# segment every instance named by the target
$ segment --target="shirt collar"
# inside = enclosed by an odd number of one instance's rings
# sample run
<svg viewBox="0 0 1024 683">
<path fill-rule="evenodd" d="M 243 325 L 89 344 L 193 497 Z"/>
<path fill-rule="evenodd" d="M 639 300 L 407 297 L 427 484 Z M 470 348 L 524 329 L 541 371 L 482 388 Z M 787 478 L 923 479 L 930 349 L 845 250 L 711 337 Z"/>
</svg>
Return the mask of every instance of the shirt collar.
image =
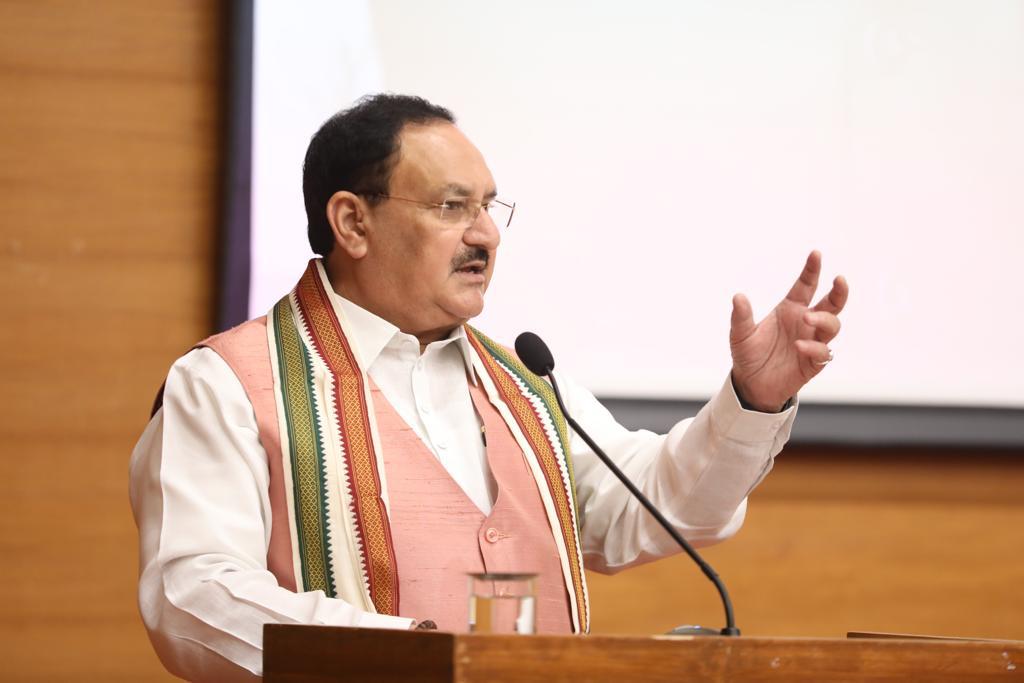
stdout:
<svg viewBox="0 0 1024 683">
<path fill-rule="evenodd" d="M 328 294 L 334 298 L 348 323 L 346 333 L 352 338 L 358 351 L 360 361 L 364 371 L 368 371 L 387 346 L 396 338 L 406 338 L 412 336 L 405 334 L 396 326 L 386 320 L 348 300 L 331 289 Z M 457 345 L 471 381 L 476 384 L 476 372 L 473 366 L 471 347 L 463 325 L 459 325 L 448 337 L 449 343 Z"/>
</svg>

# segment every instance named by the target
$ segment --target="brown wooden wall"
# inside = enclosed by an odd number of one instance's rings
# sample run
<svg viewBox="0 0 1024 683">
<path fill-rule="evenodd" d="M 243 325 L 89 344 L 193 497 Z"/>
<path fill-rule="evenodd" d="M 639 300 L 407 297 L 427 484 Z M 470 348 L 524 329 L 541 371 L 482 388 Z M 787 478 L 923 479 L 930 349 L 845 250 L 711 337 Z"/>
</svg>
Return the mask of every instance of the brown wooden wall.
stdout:
<svg viewBox="0 0 1024 683">
<path fill-rule="evenodd" d="M 1024 640 L 1024 453 L 981 453 L 969 451 L 880 451 L 790 448 L 777 458 L 775 469 L 750 498 L 747 522 L 736 538 L 702 552 L 729 586 L 739 626 L 748 635 L 843 637 L 847 631 L 887 631 Z M 686 622 L 721 628 L 725 621 L 714 588 L 687 558 L 680 556 L 607 577 L 590 573 L 595 633 L 659 633 Z"/>
<path fill-rule="evenodd" d="M 0 2 L 0 296 L 2 304 L 0 383 L 0 680 L 141 680 L 166 677 L 150 648 L 135 607 L 136 541 L 126 492 L 128 455 L 147 418 L 148 406 L 171 360 L 208 332 L 212 315 L 215 232 L 220 160 L 223 24 L 219 3 L 187 0 L 76 2 Z"/>
<path fill-rule="evenodd" d="M 108 2 L 0 2 L 0 298 L 2 302 L 0 399 L 0 679 L 165 680 L 135 609 L 136 540 L 127 499 L 127 461 L 155 390 L 171 360 L 209 331 L 213 315 L 214 253 L 221 141 L 224 19 L 219 3 L 186 0 Z M 1024 454 L 801 451 L 785 453 L 771 477 L 752 499 L 748 523 L 735 540 L 706 552 L 731 587 L 740 626 L 751 635 L 841 635 L 849 628 L 1024 638 Z M 721 625 L 722 616 L 710 587 L 683 558 L 675 558 L 610 577 L 591 576 L 595 632 L 657 633 L 685 621 Z"/>
</svg>

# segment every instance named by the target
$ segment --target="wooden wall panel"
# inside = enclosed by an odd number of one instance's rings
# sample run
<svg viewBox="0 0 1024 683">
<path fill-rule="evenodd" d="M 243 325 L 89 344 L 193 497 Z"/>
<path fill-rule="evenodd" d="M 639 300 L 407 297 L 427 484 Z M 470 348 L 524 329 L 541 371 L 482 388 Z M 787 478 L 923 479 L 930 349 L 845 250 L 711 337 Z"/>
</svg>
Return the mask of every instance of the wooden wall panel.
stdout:
<svg viewBox="0 0 1024 683">
<path fill-rule="evenodd" d="M 853 629 L 1016 639 L 1024 639 L 1024 453 L 988 454 L 943 451 L 929 452 L 790 449 L 778 458 L 775 469 L 751 498 L 746 525 L 734 539 L 702 551 L 730 587 L 739 627 L 747 635 L 842 636 Z M 714 588 L 685 557 L 679 556 L 609 576 L 590 575 L 595 633 L 659 633 L 685 622 L 720 627 L 725 623 Z"/>
<path fill-rule="evenodd" d="M 0 298 L 4 320 L 0 328 L 0 496 L 5 510 L 0 522 L 0 650 L 5 668 L 0 678 L 22 680 L 167 680 L 151 650 L 135 606 L 136 540 L 127 499 L 127 463 L 133 444 L 147 420 L 147 408 L 171 360 L 211 330 L 222 117 L 224 17 L 220 3 L 170 0 L 125 2 L 0 2 Z"/>
</svg>

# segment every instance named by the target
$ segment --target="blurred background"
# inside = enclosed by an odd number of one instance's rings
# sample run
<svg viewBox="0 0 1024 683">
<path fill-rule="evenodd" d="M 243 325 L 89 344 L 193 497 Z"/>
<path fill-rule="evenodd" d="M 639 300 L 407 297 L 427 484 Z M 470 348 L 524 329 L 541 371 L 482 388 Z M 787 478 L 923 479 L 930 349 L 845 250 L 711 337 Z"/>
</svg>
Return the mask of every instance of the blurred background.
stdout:
<svg viewBox="0 0 1024 683">
<path fill-rule="evenodd" d="M 127 461 L 170 362 L 226 322 L 226 292 L 256 286 L 236 270 L 227 237 L 250 208 L 253 227 L 273 210 L 247 194 L 249 183 L 239 105 L 247 92 L 238 79 L 246 48 L 238 21 L 255 22 L 250 4 L 169 0 L 95 3 L 0 0 L 0 328 L 0 497 L 6 511 L 0 522 L 0 680 L 167 680 L 150 647 L 136 609 L 137 544 L 127 497 Z M 996 153 L 1020 144 L 1019 132 L 991 141 L 982 112 L 999 127 L 1024 99 L 1019 78 L 963 94 L 974 103 L 953 118 L 967 118 L 1000 167 L 971 156 L 929 158 L 929 163 L 981 181 L 977 225 L 961 220 L 919 239 L 920 258 L 991 238 L 1003 245 L 998 254 L 973 253 L 969 260 L 992 279 L 960 279 L 980 308 L 929 307 L 925 319 L 951 314 L 957 339 L 982 342 L 958 356 L 960 385 L 933 389 L 947 398 L 927 407 L 930 384 L 880 402 L 857 402 L 879 387 L 852 376 L 825 388 L 800 416 L 845 409 L 837 431 L 862 435 L 854 442 L 809 432 L 785 450 L 770 478 L 752 495 L 747 524 L 734 540 L 705 552 L 731 589 L 738 623 L 746 635 L 842 637 L 850 629 L 1024 639 L 1024 451 L 1019 440 L 1024 390 L 1005 378 L 1021 377 L 1019 260 L 1021 156 Z M 685 559 L 673 558 L 610 577 L 590 575 L 595 633 L 659 634 L 681 623 L 721 624 L 721 608 L 705 579 Z M 1022 74 L 1022 2 L 971 3 L 979 23 L 961 34 L 913 30 L 929 24 L 929 3 L 825 3 L 860 17 L 882 5 L 895 7 L 903 42 L 876 22 L 853 41 L 887 57 L 878 67 L 876 87 L 931 40 L 962 46 L 984 44 L 984 27 L 1000 26 L 1000 50 L 975 62 Z M 416 70 L 396 61 L 394 43 L 414 32 L 419 4 L 393 1 L 365 5 L 366 20 L 400 27 L 365 49 L 380 57 L 379 83 L 407 90 Z M 701 397 L 700 383 L 676 395 L 622 391 L 603 392 L 633 421 Z M 753 300 L 773 301 L 799 267 L 802 254 L 746 284 Z M 921 307 L 903 295 L 895 264 L 880 256 L 876 268 L 891 271 L 889 289 L 876 286 L 891 322 Z M 495 163 L 513 169 L 510 147 L 550 121 L 535 111 L 496 144 Z M 534 191 L 528 176 L 512 171 L 512 186 L 542 211 L 522 216 L 538 232 L 555 190 Z M 455 75 L 451 92 L 436 95 L 489 142 L 482 116 L 457 99 L 465 78 Z M 582 146 L 550 152 L 565 175 L 603 163 Z M 927 330 L 888 336 L 890 356 L 915 355 L 932 343 Z M 852 263 L 848 218 L 836 218 L 827 258 Z M 269 4 L 294 9 L 290 30 L 300 38 L 319 23 L 301 13 L 313 3 Z M 870 416 L 895 414 L 918 427 L 882 435 Z M 894 138 L 893 164 L 906 170 L 928 140 L 902 147 Z M 927 79 L 933 86 L 960 77 L 958 63 L 944 62 Z M 515 270 L 508 270 L 495 293 L 502 307 L 512 306 Z M 864 312 L 859 337 L 886 340 L 886 332 Z M 527 233 L 503 258 L 502 269 L 533 249 Z M 564 7 L 551 21 L 567 33 L 580 25 Z M 529 43 L 530 28 L 507 6 L 519 41 Z M 554 330 L 563 357 L 577 348 L 568 331 Z M 871 218 L 868 192 L 849 215 Z M 287 234 L 305 250 L 302 226 L 289 225 Z M 286 134 L 303 142 L 314 130 L 305 124 Z M 498 40 L 507 29 L 490 22 L 485 35 Z M 817 3 L 779 3 L 779 11 L 795 11 Z M 736 231 L 731 249 L 743 252 L 746 233 Z M 709 24 L 728 45 L 730 25 Z M 880 145 L 869 161 L 875 165 L 892 146 Z M 792 105 L 795 94 L 782 90 L 776 102 Z M 941 183 L 914 190 L 943 196 Z M 558 46 L 547 42 L 545 58 L 558 59 Z M 876 358 L 864 350 L 854 362 L 869 365 Z M 732 162 L 712 175 L 726 183 Z M 872 112 L 873 126 L 886 124 L 885 112 Z M 931 427 L 945 434 L 942 439 L 921 438 Z M 331 111 L 350 101 L 336 92 Z M 878 98 L 900 97 L 878 86 Z M 767 15 L 757 22 L 790 25 Z M 597 60 L 575 53 L 576 65 Z M 583 17 L 587 6 L 566 3 Z M 257 112 L 252 139 L 261 135 Z"/>
</svg>

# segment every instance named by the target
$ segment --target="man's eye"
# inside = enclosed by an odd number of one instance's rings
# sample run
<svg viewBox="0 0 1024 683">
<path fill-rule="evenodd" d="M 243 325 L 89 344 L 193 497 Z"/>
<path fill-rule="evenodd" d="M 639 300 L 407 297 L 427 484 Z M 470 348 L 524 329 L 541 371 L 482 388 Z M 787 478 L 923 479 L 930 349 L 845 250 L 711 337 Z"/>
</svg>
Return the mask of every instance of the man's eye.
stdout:
<svg viewBox="0 0 1024 683">
<path fill-rule="evenodd" d="M 447 200 L 442 204 L 443 210 L 454 212 L 461 212 L 466 209 L 467 203 L 465 200 Z"/>
</svg>

